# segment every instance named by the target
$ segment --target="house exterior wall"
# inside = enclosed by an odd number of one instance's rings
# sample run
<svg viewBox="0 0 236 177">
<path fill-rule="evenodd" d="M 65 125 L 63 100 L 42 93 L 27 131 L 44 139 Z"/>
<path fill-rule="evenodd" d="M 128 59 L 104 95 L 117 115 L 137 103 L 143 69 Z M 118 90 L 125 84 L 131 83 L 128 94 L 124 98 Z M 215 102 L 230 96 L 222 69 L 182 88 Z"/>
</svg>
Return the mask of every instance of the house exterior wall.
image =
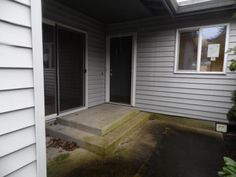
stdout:
<svg viewBox="0 0 236 177">
<path fill-rule="evenodd" d="M 105 102 L 105 25 L 85 15 L 71 9 L 52 0 L 43 0 L 43 17 L 50 20 L 72 27 L 87 32 L 88 41 L 88 66 L 87 70 L 88 74 L 88 86 L 87 90 L 88 94 L 88 107 L 94 106 Z"/>
<path fill-rule="evenodd" d="M 0 176 L 16 177 L 26 177 L 24 176 L 34 177 L 38 176 L 42 177 L 46 177 L 45 129 L 43 112 L 44 112 L 42 75 L 40 71 L 42 65 L 42 61 L 38 60 L 37 53 L 41 53 L 40 40 L 35 40 L 37 35 L 41 39 L 40 27 L 39 29 L 37 25 L 41 23 L 41 1 L 37 0 L 9 0 L 1 0 L 0 4 L 0 84 L 0 145 Z"/>
<path fill-rule="evenodd" d="M 174 73 L 176 34 L 176 29 L 186 27 L 205 25 L 226 23 L 230 23 L 229 46 L 230 47 L 236 46 L 236 21 L 229 21 L 232 14 L 230 11 L 219 14 L 197 15 L 186 18 L 182 17 L 176 18 L 154 18 L 118 24 L 112 24 L 107 26 L 107 34 L 119 34 L 133 32 L 137 32 L 138 36 L 137 41 L 137 66 L 136 89 L 136 106 L 141 109 L 152 112 L 208 120 L 223 122 L 227 122 L 226 114 L 228 110 L 232 105 L 231 98 L 233 89 L 236 89 L 236 74 L 227 70 L 227 74 L 180 74 Z M 232 55 L 228 55 L 228 64 L 233 57 Z"/>
</svg>

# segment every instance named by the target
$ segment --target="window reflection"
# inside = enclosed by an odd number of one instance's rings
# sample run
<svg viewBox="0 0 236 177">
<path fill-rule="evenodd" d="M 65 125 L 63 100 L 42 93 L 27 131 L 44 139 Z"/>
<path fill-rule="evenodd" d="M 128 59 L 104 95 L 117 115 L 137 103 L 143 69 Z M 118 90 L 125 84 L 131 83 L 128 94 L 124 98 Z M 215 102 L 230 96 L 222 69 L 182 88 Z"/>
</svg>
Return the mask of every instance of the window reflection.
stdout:
<svg viewBox="0 0 236 177">
<path fill-rule="evenodd" d="M 178 69 L 181 70 L 196 70 L 197 66 L 197 59 L 198 41 L 198 31 L 187 31 L 185 32 L 181 32 L 180 35 L 180 40 L 179 57 L 179 64 Z"/>
<path fill-rule="evenodd" d="M 223 67 L 225 50 L 226 27 L 227 26 L 221 26 L 219 27 L 215 27 L 203 28 L 202 31 L 202 43 L 201 60 L 200 71 L 217 71 L 215 72 L 223 71 Z"/>
</svg>

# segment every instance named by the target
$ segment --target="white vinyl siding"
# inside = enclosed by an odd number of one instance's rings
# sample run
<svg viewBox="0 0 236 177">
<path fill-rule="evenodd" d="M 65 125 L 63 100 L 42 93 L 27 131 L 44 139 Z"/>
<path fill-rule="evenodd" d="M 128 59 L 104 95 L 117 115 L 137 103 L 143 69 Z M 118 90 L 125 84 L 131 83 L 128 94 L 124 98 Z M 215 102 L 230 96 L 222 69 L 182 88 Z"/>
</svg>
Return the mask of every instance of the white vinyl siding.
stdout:
<svg viewBox="0 0 236 177">
<path fill-rule="evenodd" d="M 1 58 L 0 63 L 0 68 L 27 68 L 31 69 L 32 67 L 32 50 L 27 48 L 21 48 L 12 46 L 0 45 L 0 54 Z"/>
<path fill-rule="evenodd" d="M 94 106 L 105 102 L 105 28 L 104 24 L 71 9 L 52 0 L 44 0 L 43 7 L 43 17 L 50 20 L 87 32 L 88 40 L 88 66 L 87 70 L 88 74 L 88 85 L 87 89 L 88 95 L 88 107 Z"/>
<path fill-rule="evenodd" d="M 226 74 L 215 75 L 199 74 L 175 74 L 174 71 L 176 34 L 176 29 L 180 28 L 229 23 L 231 15 L 227 13 L 222 14 L 202 15 L 193 18 L 196 23 L 193 24 L 191 17 L 171 19 L 162 17 L 115 24 L 108 25 L 107 32 L 111 34 L 134 32 L 138 32 L 137 55 L 137 66 L 136 89 L 136 106 L 141 109 L 147 111 L 171 115 L 181 116 L 193 118 L 223 122 L 227 122 L 226 114 L 232 105 L 231 97 L 232 95 L 232 91 L 236 89 L 236 72 L 230 72 L 228 68 Z M 236 46 L 236 22 L 230 22 L 229 41 L 229 47 L 233 47 Z M 234 58 L 232 55 L 228 55 L 228 61 L 227 66 L 229 66 L 230 60 Z"/>
<path fill-rule="evenodd" d="M 21 177 L 25 176 L 32 177 L 37 177 L 36 160 L 36 138 L 35 115 L 34 77 L 33 59 L 32 52 L 32 40 L 31 17 L 31 11 L 30 0 L 1 0 L 0 3 L 0 66 L 0 123 L 0 177 Z"/>
<path fill-rule="evenodd" d="M 26 27 L 16 26 L 16 25 L 3 22 L 0 21 L 0 34 L 1 38 L 0 39 L 0 43 L 4 43 L 5 44 L 18 46 L 23 47 L 28 47 L 30 48 L 32 44 L 31 43 L 31 31 L 30 29 Z M 6 32 L 7 30 L 7 34 Z"/>
<path fill-rule="evenodd" d="M 29 27 L 31 26 L 30 21 L 30 8 L 29 8 L 26 6 L 20 4 L 13 1 L 5 0 L 1 0 L 0 3 L 0 19 L 6 21 L 10 22 L 11 23 L 17 24 Z M 7 10 L 10 9 L 12 10 Z M 13 12 L 15 13 L 12 13 Z"/>
</svg>

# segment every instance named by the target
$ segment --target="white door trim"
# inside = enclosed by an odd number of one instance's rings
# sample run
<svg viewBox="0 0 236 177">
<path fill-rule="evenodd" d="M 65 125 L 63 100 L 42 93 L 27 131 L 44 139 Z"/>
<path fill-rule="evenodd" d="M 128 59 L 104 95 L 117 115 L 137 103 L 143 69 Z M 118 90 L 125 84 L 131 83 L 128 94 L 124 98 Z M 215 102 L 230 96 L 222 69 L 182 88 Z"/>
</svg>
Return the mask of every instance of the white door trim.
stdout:
<svg viewBox="0 0 236 177">
<path fill-rule="evenodd" d="M 110 102 L 110 40 L 111 38 L 120 37 L 132 36 L 132 65 L 131 82 L 131 101 L 130 99 L 131 106 L 135 106 L 136 88 L 136 75 L 137 57 L 137 33 L 121 33 L 123 34 L 108 35 L 106 38 L 106 102 Z"/>
</svg>

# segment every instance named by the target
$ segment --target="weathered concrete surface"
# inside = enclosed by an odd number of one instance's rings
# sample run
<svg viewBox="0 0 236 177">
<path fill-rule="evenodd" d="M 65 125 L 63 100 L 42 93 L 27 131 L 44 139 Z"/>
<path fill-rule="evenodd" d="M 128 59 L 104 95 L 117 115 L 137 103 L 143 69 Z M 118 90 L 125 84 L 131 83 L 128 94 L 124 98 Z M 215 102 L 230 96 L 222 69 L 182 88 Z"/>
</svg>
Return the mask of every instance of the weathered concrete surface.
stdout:
<svg viewBox="0 0 236 177">
<path fill-rule="evenodd" d="M 62 139 L 71 141 L 75 142 L 80 146 L 92 152 L 94 152 L 101 155 L 105 155 L 110 152 L 113 151 L 114 147 L 124 138 L 130 134 L 137 128 L 141 126 L 147 121 L 148 121 L 150 114 L 142 112 L 141 112 L 134 117 L 133 117 L 128 121 L 126 122 L 121 126 L 103 136 L 100 136 L 85 132 L 75 128 L 58 124 L 47 127 L 47 133 L 52 136 L 58 137 Z"/>
<path fill-rule="evenodd" d="M 169 124 L 165 122 L 157 120 L 149 120 L 143 127 L 139 129 L 131 136 L 121 142 L 115 152 L 107 155 L 106 157 L 94 156 L 86 150 L 84 155 L 71 154 L 70 158 L 67 159 L 63 160 L 59 163 L 54 160 L 50 161 L 48 167 L 50 172 L 49 177 L 120 177 L 198 177 L 217 177 L 217 171 L 220 170 L 223 163 L 222 158 L 224 154 L 224 143 L 220 135 L 220 134 L 208 131 L 195 131 L 187 127 L 183 127 L 173 123 Z M 53 171 L 57 171 L 57 167 L 59 168 L 60 174 L 54 175 Z M 64 169 L 64 163 L 67 170 L 64 174 L 60 168 Z M 75 163 L 75 160 L 69 160 L 75 158 L 78 163 Z"/>
<path fill-rule="evenodd" d="M 161 138 L 157 141 L 159 141 L 159 145 L 152 154 L 150 158 L 140 170 L 136 176 L 149 177 L 214 177 L 218 177 L 217 173 L 221 168 L 223 164 L 223 157 L 225 153 L 225 145 L 223 141 L 222 136 L 218 133 L 211 132 L 207 131 L 200 132 L 198 128 L 196 132 L 195 130 L 179 126 L 169 125 L 163 122 L 158 125 L 165 129 L 163 130 Z"/>
<path fill-rule="evenodd" d="M 98 135 L 104 135 L 118 127 L 139 113 L 139 110 L 132 108 L 132 107 L 116 105 L 112 104 L 101 104 L 103 105 L 96 106 L 80 112 L 69 115 L 59 118 L 58 117 L 58 122 L 62 124 L 82 130 L 87 132 L 90 133 Z"/>
</svg>

